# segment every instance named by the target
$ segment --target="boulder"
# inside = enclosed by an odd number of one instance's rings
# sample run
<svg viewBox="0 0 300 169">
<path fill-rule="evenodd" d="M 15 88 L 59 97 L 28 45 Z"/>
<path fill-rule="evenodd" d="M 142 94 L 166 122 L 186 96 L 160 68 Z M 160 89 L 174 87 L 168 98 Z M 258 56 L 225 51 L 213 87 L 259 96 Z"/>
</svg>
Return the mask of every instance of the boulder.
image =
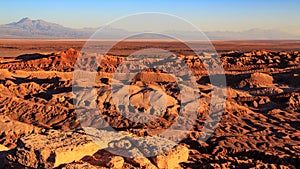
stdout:
<svg viewBox="0 0 300 169">
<path fill-rule="evenodd" d="M 120 169 L 122 168 L 124 164 L 124 160 L 123 157 L 119 156 L 115 156 L 108 158 L 108 160 L 106 164 L 107 167 L 115 169 Z"/>
<path fill-rule="evenodd" d="M 274 80 L 272 76 L 268 74 L 262 73 L 253 73 L 249 79 L 246 80 L 248 80 L 250 84 L 257 85 L 258 87 L 265 86 L 273 86 L 273 80 Z"/>
<path fill-rule="evenodd" d="M 154 164 L 159 168 L 169 169 L 180 168 L 180 167 L 179 163 L 187 161 L 189 156 L 189 152 L 187 147 L 180 145 L 179 145 L 172 149 L 172 150 L 161 154 L 155 157 L 153 157 Z"/>
<path fill-rule="evenodd" d="M 93 141 L 90 137 L 78 132 L 66 132 L 54 130 L 50 130 L 40 134 L 33 134 L 20 138 L 17 143 L 17 147 L 7 156 L 7 165 L 14 167 L 16 163 L 26 167 L 35 168 L 51 168 L 56 167 L 62 164 L 69 163 L 79 160 L 87 155 L 92 155 L 99 150 L 100 147 L 96 144 Z"/>
<path fill-rule="evenodd" d="M 89 164 L 90 165 L 94 166 L 98 168 L 101 167 L 106 168 L 106 167 L 115 169 L 119 169 L 123 168 L 124 162 L 124 158 L 120 156 L 113 154 L 105 150 L 100 150 L 92 156 L 85 156 L 81 161 Z"/>
</svg>

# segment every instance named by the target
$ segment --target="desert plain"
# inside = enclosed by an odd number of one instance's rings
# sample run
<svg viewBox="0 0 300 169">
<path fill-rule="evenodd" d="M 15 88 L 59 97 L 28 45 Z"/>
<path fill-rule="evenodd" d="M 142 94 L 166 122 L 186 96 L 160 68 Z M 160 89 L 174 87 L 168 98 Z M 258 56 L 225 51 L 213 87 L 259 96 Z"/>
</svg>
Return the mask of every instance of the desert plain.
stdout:
<svg viewBox="0 0 300 169">
<path fill-rule="evenodd" d="M 81 50 L 87 40 L 63 40 L 1 39 L 0 45 L 0 168 L 113 168 L 300 168 L 300 41 L 211 41 L 216 50 L 226 78 L 226 85 L 221 87 L 226 89 L 226 98 L 221 118 L 215 129 L 211 128 L 211 135 L 205 142 L 199 141 L 200 137 L 205 137 L 201 131 L 210 109 L 212 93 L 212 84 L 203 63 L 202 54 L 197 55 L 183 44 L 171 41 L 150 41 L 144 40 L 123 42 L 104 56 L 97 69 L 100 76 L 96 76 L 94 87 L 95 93 L 84 93 L 74 94 L 74 90 L 82 90 L 86 88 L 84 82 L 74 80 L 73 72 L 80 57 L 82 65 L 93 65 L 97 57 L 88 53 L 83 59 Z M 129 93 L 130 106 L 126 108 L 115 106 L 112 96 L 111 85 L 114 72 L 126 57 L 134 50 L 149 48 L 162 48 L 173 52 L 191 69 L 197 82 L 196 86 L 200 104 L 197 112 L 197 117 L 192 127 L 180 141 L 173 147 L 164 147 L 164 140 L 144 142 L 139 138 L 154 137 L 172 125 L 173 120 L 180 117 L 181 92 L 175 80 L 166 71 L 153 69 L 143 71 L 130 82 Z M 155 119 L 146 123 L 141 123 L 137 120 L 133 120 L 136 116 L 129 119 L 123 116 L 118 110 L 122 109 L 138 113 L 142 112 L 146 118 L 152 112 L 156 112 L 155 104 L 159 104 L 165 97 L 167 105 Z M 95 131 L 102 145 L 96 144 L 92 136 L 86 133 L 82 126 L 96 128 L 100 124 L 101 130 Z M 123 134 L 121 139 L 111 141 L 108 137 L 114 135 L 108 130 L 109 126 Z M 102 113 L 93 112 L 92 116 L 85 116 L 86 108 L 95 105 L 100 109 Z M 162 91 L 164 96 L 151 98 L 151 91 Z M 168 150 L 153 156 L 149 155 L 149 149 L 159 152 L 162 147 Z M 199 50 L 205 50 L 205 45 L 193 40 L 192 44 L 199 43 Z M 113 43 L 110 41 L 101 41 L 96 43 L 104 46 Z M 112 152 L 124 150 L 128 156 L 124 156 Z M 94 97 L 91 102 L 80 102 L 90 97 Z M 121 87 L 117 90 L 123 92 L 122 81 L 117 81 Z M 169 132 L 180 132 L 180 126 L 178 130 L 174 130 Z M 135 65 L 128 65 L 128 68 L 134 68 Z"/>
</svg>

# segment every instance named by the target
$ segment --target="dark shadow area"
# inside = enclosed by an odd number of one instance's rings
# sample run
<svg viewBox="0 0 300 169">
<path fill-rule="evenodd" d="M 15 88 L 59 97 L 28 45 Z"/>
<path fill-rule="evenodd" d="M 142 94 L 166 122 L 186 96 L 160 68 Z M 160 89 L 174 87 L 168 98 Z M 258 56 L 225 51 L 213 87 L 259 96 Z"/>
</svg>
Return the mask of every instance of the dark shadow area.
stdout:
<svg viewBox="0 0 300 169">
<path fill-rule="evenodd" d="M 13 79 L 7 78 L 5 81 L 9 80 L 13 82 L 18 85 L 22 84 L 23 83 L 28 83 L 32 82 L 36 83 L 40 85 L 48 83 L 49 84 L 53 84 L 54 86 L 58 86 L 59 82 L 59 77 L 49 78 L 42 79 L 36 78 L 20 78 L 16 77 Z"/>
<path fill-rule="evenodd" d="M 22 61 L 36 60 L 37 59 L 46 58 L 52 55 L 52 54 L 45 55 L 43 54 L 35 53 L 33 54 L 24 54 L 17 57 L 15 58 Z"/>
<path fill-rule="evenodd" d="M 300 162 L 300 158 L 290 156 L 284 157 L 279 157 L 275 155 L 268 155 L 263 152 L 262 152 L 255 150 L 249 150 L 251 151 L 242 152 L 238 152 L 234 154 L 231 155 L 235 157 L 239 157 L 241 156 L 251 158 L 256 160 L 260 160 L 265 163 L 268 163 L 282 165 L 290 165 L 299 166 Z"/>
<path fill-rule="evenodd" d="M 279 73 L 273 74 L 272 75 L 274 79 L 274 81 L 278 83 L 287 85 L 291 87 L 296 87 L 296 88 L 300 87 L 300 69 L 296 69 L 286 72 Z"/>
</svg>

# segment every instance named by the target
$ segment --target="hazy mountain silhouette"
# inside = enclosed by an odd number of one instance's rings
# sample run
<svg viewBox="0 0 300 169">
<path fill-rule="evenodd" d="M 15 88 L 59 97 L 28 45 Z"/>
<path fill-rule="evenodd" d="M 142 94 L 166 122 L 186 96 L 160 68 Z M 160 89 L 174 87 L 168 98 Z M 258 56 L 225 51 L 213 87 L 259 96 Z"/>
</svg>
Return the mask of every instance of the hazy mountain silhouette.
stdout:
<svg viewBox="0 0 300 169">
<path fill-rule="evenodd" d="M 49 23 L 45 21 L 41 20 L 31 20 L 30 18 L 26 17 L 17 22 L 12 22 L 14 23 L 7 24 L 7 26 L 11 26 L 18 27 L 29 30 L 51 30 L 51 29 L 55 30 L 60 29 L 64 29 L 64 27 L 60 25 L 53 23 Z"/>
<path fill-rule="evenodd" d="M 61 25 L 54 23 L 47 22 L 42 20 L 32 20 L 26 17 L 17 22 L 15 22 L 3 25 L 0 25 L 0 38 L 75 38 L 89 38 L 100 28 L 92 28 L 76 29 L 65 27 Z M 204 32 L 209 39 L 216 40 L 263 40 L 286 39 L 300 39 L 300 37 L 283 32 L 275 30 L 251 29 L 250 30 L 237 32 L 229 31 L 218 31 Z M 126 37 L 131 34 L 135 34 L 137 32 L 131 32 L 127 30 L 108 27 L 104 27 L 94 38 L 105 39 L 113 39 Z M 164 31 L 160 33 L 173 36 L 180 39 L 197 40 L 204 40 L 202 39 L 195 39 L 200 32 L 188 31 Z M 152 38 L 156 39 L 160 37 L 158 36 L 146 34 L 148 35 L 144 37 L 142 36 L 137 37 L 140 38 L 150 39 Z"/>
<path fill-rule="evenodd" d="M 3 25 L 0 26 L 0 37 L 3 38 L 85 38 L 90 36 L 93 31 L 88 31 L 76 29 L 68 28 L 55 23 L 51 23 L 41 20 L 32 20 L 29 18 L 24 18 L 19 21 Z"/>
</svg>

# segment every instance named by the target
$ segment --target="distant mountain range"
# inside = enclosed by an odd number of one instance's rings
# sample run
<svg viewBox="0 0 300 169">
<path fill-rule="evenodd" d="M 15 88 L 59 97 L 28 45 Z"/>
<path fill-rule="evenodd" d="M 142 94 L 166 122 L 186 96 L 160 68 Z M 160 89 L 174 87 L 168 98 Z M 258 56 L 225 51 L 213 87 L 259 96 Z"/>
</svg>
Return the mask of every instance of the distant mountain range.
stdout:
<svg viewBox="0 0 300 169">
<path fill-rule="evenodd" d="M 95 33 L 99 28 L 89 28 L 77 29 L 65 27 L 61 25 L 55 23 L 51 23 L 41 20 L 32 20 L 29 18 L 24 18 L 20 20 L 20 21 L 2 25 L 0 25 L 0 38 L 35 38 L 40 39 L 45 38 L 76 39 L 87 39 Z M 238 32 L 228 31 L 218 31 L 204 32 L 208 37 L 209 39 L 216 40 L 271 40 L 294 39 L 300 39 L 300 35 L 292 35 L 284 32 L 273 30 L 252 29 L 245 31 Z M 131 32 L 127 30 L 120 29 L 108 27 L 105 27 L 101 32 L 101 34 L 97 34 L 97 37 L 93 38 L 106 39 L 117 39 L 136 32 Z M 202 39 L 194 39 L 199 32 L 191 31 L 163 31 L 162 34 L 166 34 L 174 36 L 180 39 L 189 40 L 204 40 Z M 160 37 L 153 35 L 149 35 L 140 38 L 151 39 L 155 39 Z"/>
<path fill-rule="evenodd" d="M 32 20 L 29 18 L 24 18 L 19 21 L 3 25 L 0 25 L 0 38 L 85 38 L 90 36 L 91 35 L 91 31 L 87 31 L 83 30 L 68 28 L 60 25 L 59 24 L 51 23 L 41 20 Z"/>
</svg>

